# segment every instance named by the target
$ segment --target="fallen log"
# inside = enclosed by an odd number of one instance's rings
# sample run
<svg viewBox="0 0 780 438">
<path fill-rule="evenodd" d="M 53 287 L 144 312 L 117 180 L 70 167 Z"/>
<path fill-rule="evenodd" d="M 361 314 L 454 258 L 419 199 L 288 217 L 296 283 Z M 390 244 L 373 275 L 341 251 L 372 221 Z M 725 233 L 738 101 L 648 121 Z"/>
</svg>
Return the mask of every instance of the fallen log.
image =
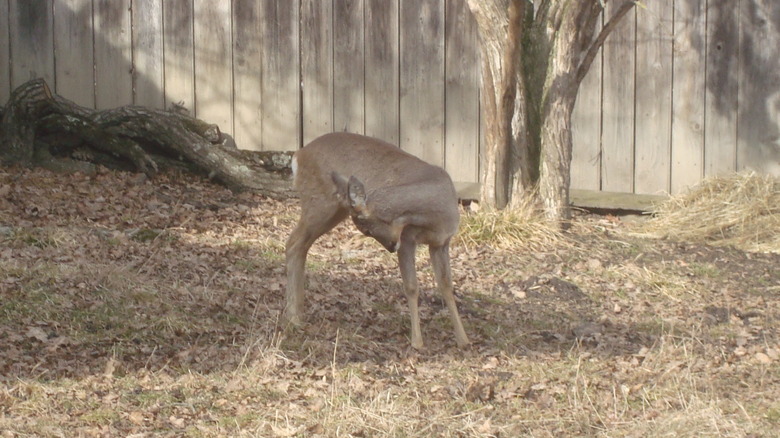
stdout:
<svg viewBox="0 0 780 438">
<path fill-rule="evenodd" d="M 43 79 L 33 79 L 15 89 L 6 105 L 0 113 L 0 163 L 6 165 L 39 166 L 62 172 L 94 172 L 97 166 L 141 172 L 152 178 L 160 169 L 179 168 L 206 176 L 236 191 L 251 190 L 276 199 L 293 196 L 290 178 L 291 152 L 263 152 L 238 150 L 230 136 L 223 134 L 217 125 L 208 123 L 178 111 L 166 111 L 138 106 L 126 106 L 105 110 L 85 108 L 52 93 Z"/>
</svg>

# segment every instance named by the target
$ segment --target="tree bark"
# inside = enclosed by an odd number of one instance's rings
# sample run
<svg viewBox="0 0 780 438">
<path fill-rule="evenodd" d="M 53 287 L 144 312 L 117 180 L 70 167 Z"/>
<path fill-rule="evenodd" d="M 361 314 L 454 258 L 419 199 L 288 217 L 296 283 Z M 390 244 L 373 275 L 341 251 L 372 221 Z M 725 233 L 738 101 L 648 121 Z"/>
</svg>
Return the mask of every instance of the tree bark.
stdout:
<svg viewBox="0 0 780 438">
<path fill-rule="evenodd" d="M 33 143 L 35 138 L 35 122 L 42 116 L 52 99 L 52 95 L 49 88 L 43 80 L 29 82 L 15 89 L 12 93 L 6 106 L 3 111 L 3 116 L 0 122 L 0 130 L 2 134 L 0 146 L 3 150 L 2 156 L 5 161 L 11 164 L 29 165 L 33 160 L 34 148 L 30 147 Z"/>
<path fill-rule="evenodd" d="M 571 119 L 579 85 L 578 76 L 578 66 L 585 53 L 586 45 L 592 37 L 592 31 L 588 23 L 598 17 L 599 9 L 592 3 L 570 0 L 567 2 L 560 2 L 543 11 L 546 45 L 549 49 L 546 53 L 547 60 L 542 97 L 540 101 L 541 123 L 539 137 L 541 153 L 539 183 L 539 191 L 547 218 L 564 226 L 570 218 L 569 197 L 572 144 Z"/>
<path fill-rule="evenodd" d="M 229 137 L 222 134 L 218 127 L 181 113 L 164 111 L 135 106 L 128 106 L 102 111 L 84 108 L 51 93 L 42 78 L 25 83 L 14 91 L 0 121 L 0 162 L 10 165 L 43 166 L 53 170 L 94 172 L 94 163 L 121 168 L 131 167 L 151 177 L 162 167 L 183 167 L 214 179 L 234 190 L 252 190 L 273 198 L 285 198 L 293 195 L 290 173 L 291 153 L 239 151 Z"/>
<path fill-rule="evenodd" d="M 547 219 L 564 226 L 571 216 L 569 204 L 570 170 L 572 150 L 571 116 L 573 111 L 575 98 L 571 93 L 556 93 L 555 97 L 550 95 L 544 114 L 544 121 L 541 131 L 541 163 L 539 183 L 539 192 Z"/>
<path fill-rule="evenodd" d="M 504 208 L 512 202 L 513 188 L 526 189 L 531 183 L 530 160 L 527 156 L 528 146 L 526 111 L 526 94 L 525 85 L 519 72 L 522 53 L 521 37 L 522 23 L 525 18 L 526 0 L 507 0 L 492 2 L 485 2 L 481 0 L 468 0 L 469 6 L 475 18 L 479 31 L 482 56 L 482 84 L 481 103 L 486 126 L 486 165 L 481 176 L 482 187 L 481 196 L 482 202 L 489 207 Z"/>
</svg>

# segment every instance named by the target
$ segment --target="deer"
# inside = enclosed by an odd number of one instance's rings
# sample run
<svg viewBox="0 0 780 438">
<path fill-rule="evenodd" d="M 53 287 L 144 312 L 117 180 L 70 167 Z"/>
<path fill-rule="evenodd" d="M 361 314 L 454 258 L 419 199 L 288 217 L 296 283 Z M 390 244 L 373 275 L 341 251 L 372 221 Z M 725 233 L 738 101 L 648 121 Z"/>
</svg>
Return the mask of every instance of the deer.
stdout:
<svg viewBox="0 0 780 438">
<path fill-rule="evenodd" d="M 423 349 L 419 312 L 419 294 L 415 261 L 416 246 L 427 244 L 438 291 L 448 309 L 458 348 L 470 345 L 459 315 L 454 295 L 450 265 L 449 244 L 458 229 L 459 221 L 458 199 L 452 180 L 444 169 L 430 164 L 383 140 L 351 133 L 337 132 L 318 137 L 296 152 L 292 157 L 293 183 L 300 199 L 301 211 L 299 221 L 287 239 L 285 251 L 287 280 L 284 319 L 293 326 L 301 326 L 304 296 L 305 264 L 308 252 L 314 242 L 348 217 L 362 234 L 376 240 L 388 251 L 397 255 L 403 286 L 411 317 L 411 346 L 417 350 Z"/>
</svg>

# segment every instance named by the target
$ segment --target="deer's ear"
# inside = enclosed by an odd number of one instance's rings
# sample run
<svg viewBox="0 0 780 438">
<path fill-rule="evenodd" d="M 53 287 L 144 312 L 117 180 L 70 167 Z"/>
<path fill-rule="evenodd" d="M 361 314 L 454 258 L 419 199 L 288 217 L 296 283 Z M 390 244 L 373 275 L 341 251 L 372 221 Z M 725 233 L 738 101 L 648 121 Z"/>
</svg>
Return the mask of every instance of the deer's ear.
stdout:
<svg viewBox="0 0 780 438">
<path fill-rule="evenodd" d="M 363 216 L 367 216 L 368 212 L 365 189 L 361 181 L 354 176 L 351 176 L 348 182 L 348 189 L 347 191 L 350 208 L 360 215 Z"/>
<path fill-rule="evenodd" d="M 340 174 L 335 171 L 331 173 L 331 178 L 336 188 L 336 194 L 341 204 L 345 207 L 349 208 L 359 215 L 365 216 L 368 212 L 366 204 L 366 198 L 365 189 L 362 183 L 356 177 L 352 176 L 348 180 Z"/>
<path fill-rule="evenodd" d="M 349 206 L 347 201 L 348 197 L 348 180 L 337 172 L 333 171 L 331 174 L 331 178 L 334 184 L 336 189 L 335 193 L 340 203 L 345 207 Z"/>
</svg>

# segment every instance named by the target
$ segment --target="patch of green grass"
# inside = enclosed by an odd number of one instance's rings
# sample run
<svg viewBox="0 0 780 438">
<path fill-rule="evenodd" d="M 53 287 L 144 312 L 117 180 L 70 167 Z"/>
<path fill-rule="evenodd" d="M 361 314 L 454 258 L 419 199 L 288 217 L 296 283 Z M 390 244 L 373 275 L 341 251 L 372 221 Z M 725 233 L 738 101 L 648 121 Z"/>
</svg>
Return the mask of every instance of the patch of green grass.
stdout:
<svg viewBox="0 0 780 438">
<path fill-rule="evenodd" d="M 493 295 L 472 290 L 465 291 L 460 294 L 459 298 L 461 302 L 469 302 L 468 306 L 477 312 L 484 312 L 488 310 L 484 306 L 500 306 L 509 305 L 506 301 Z"/>
<path fill-rule="evenodd" d="M 81 420 L 91 425 L 102 426 L 110 425 L 120 420 L 120 413 L 110 407 L 98 407 L 93 410 L 88 411 L 81 416 Z"/>
<path fill-rule="evenodd" d="M 253 249 L 255 245 L 251 242 L 250 241 L 238 238 L 234 238 L 229 244 L 232 248 L 237 249 Z"/>
<path fill-rule="evenodd" d="M 498 350 L 510 352 L 515 351 L 525 344 L 524 343 L 526 333 L 507 327 L 505 323 L 492 319 L 484 319 L 475 324 L 464 323 L 465 329 L 467 333 L 476 333 L 479 338 L 489 339 L 490 341 Z"/>
<path fill-rule="evenodd" d="M 72 239 L 67 232 L 59 228 L 53 227 L 46 227 L 42 228 L 18 228 L 14 229 L 10 242 L 18 242 L 23 245 L 27 246 L 31 246 L 43 249 L 50 248 L 58 248 Z"/>
<path fill-rule="evenodd" d="M 16 283 L 16 292 L 4 298 L 3 304 L 0 308 L 0 321 L 14 323 L 32 318 L 57 324 L 59 334 L 67 335 L 78 341 L 88 340 L 96 336 L 132 336 L 134 329 L 127 321 L 136 317 L 132 313 L 133 305 L 153 303 L 160 299 L 155 290 L 146 287 L 134 288 L 131 280 L 126 276 L 104 273 L 96 276 L 94 273 L 74 271 L 64 266 L 58 266 L 51 264 L 37 264 L 29 271 L 20 273 L 21 277 Z M 104 275 L 110 281 L 103 281 L 100 275 Z"/>
<path fill-rule="evenodd" d="M 775 425 L 780 425 L 780 404 L 776 401 L 764 409 L 758 409 L 757 414 L 763 415 L 766 420 Z"/>
<path fill-rule="evenodd" d="M 692 263 L 689 267 L 692 274 L 697 277 L 703 277 L 711 279 L 715 279 L 722 278 L 724 274 L 718 267 L 712 264 L 708 263 Z"/>
<path fill-rule="evenodd" d="M 634 255 L 634 256 L 640 253 L 639 248 L 637 248 L 635 244 L 624 240 L 612 239 L 606 239 L 602 242 L 605 249 L 606 249 L 611 253 L 620 255 L 624 257 Z"/>
<path fill-rule="evenodd" d="M 277 263 L 279 262 L 283 262 L 285 259 L 284 247 L 281 250 L 278 248 L 269 248 L 260 252 L 260 257 L 267 262 Z"/>
<path fill-rule="evenodd" d="M 58 289 L 58 279 L 66 273 L 67 269 L 51 264 L 39 263 L 28 269 L 12 266 L 4 268 L 0 267 L 0 274 L 5 278 L 15 278 L 14 287 L 14 293 L 4 297 L 0 311 L 0 317 L 10 320 L 21 320 L 25 318 L 34 317 L 44 319 L 56 319 L 61 314 L 67 311 L 71 304 L 68 296 L 60 293 Z"/>
<path fill-rule="evenodd" d="M 248 321 L 244 318 L 238 315 L 233 314 L 228 312 L 217 312 L 212 315 L 212 317 L 215 321 L 215 322 L 221 326 L 233 326 L 237 327 L 247 323 Z"/>
<path fill-rule="evenodd" d="M 125 402 L 133 406 L 143 409 L 173 404 L 177 402 L 177 399 L 172 395 L 170 390 L 164 390 L 146 389 L 139 387 L 125 396 Z"/>
<path fill-rule="evenodd" d="M 157 239 L 163 232 L 163 230 L 155 229 L 144 228 L 136 231 L 130 235 L 131 239 L 141 243 L 145 243 L 150 242 Z"/>
<path fill-rule="evenodd" d="M 33 246 L 40 248 L 45 248 L 57 245 L 55 241 L 46 237 L 36 236 L 30 234 L 26 234 L 28 235 L 19 236 L 19 240 L 26 245 Z"/>
<path fill-rule="evenodd" d="M 561 326 L 561 319 L 544 315 L 534 315 L 534 316 L 524 321 L 523 320 L 523 324 L 532 330 L 540 331 L 547 332 L 545 331 L 556 332 L 566 328 Z"/>
<path fill-rule="evenodd" d="M 396 304 L 392 302 L 384 301 L 372 301 L 372 310 L 380 314 L 389 314 L 396 311 Z"/>
<path fill-rule="evenodd" d="M 636 322 L 634 328 L 636 332 L 652 335 L 657 337 L 666 336 L 688 338 L 692 338 L 689 327 L 682 326 L 661 318 L 656 315 L 647 315 L 647 317 Z"/>
<path fill-rule="evenodd" d="M 153 304 L 159 300 L 160 295 L 157 291 L 144 288 L 140 288 L 142 289 L 137 289 L 130 292 L 129 297 L 135 304 Z"/>
<path fill-rule="evenodd" d="M 240 430 L 248 428 L 257 423 L 258 417 L 255 413 L 249 412 L 236 415 L 223 415 L 219 417 L 217 424 L 221 427 L 228 430 Z"/>
<path fill-rule="evenodd" d="M 272 266 L 283 264 L 283 257 L 280 256 L 274 253 L 261 253 L 259 257 L 249 257 L 237 260 L 235 263 L 236 267 L 247 272 L 255 272 L 264 270 Z"/>
</svg>

